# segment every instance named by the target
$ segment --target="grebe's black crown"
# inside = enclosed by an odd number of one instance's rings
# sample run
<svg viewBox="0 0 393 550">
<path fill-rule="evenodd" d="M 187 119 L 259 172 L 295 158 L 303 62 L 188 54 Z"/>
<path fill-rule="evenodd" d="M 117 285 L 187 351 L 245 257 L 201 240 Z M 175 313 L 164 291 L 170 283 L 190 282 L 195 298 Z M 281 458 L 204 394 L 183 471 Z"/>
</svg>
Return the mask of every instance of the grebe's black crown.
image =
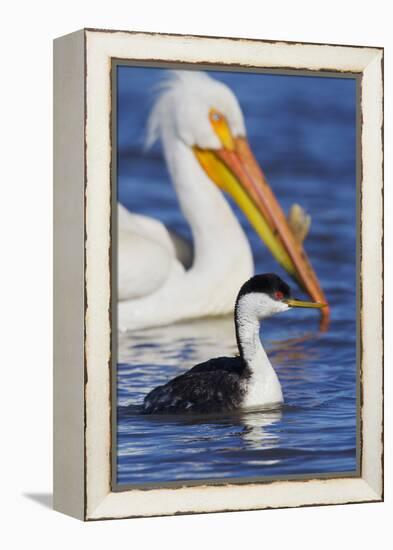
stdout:
<svg viewBox="0 0 393 550">
<path fill-rule="evenodd" d="M 238 295 L 238 299 L 239 299 L 246 294 L 251 293 L 263 293 L 274 297 L 277 292 L 282 294 L 282 298 L 290 298 L 291 294 L 290 288 L 278 275 L 271 273 L 266 274 L 258 274 L 249 279 L 241 288 Z"/>
</svg>

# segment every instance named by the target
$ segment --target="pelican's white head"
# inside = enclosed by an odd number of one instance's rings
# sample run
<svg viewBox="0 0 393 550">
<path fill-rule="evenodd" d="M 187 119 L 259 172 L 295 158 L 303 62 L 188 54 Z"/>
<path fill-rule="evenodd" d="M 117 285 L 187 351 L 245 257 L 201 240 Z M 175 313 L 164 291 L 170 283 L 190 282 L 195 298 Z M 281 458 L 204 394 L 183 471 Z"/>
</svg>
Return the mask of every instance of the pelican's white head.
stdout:
<svg viewBox="0 0 393 550">
<path fill-rule="evenodd" d="M 242 111 L 234 94 L 225 84 L 212 78 L 205 73 L 197 71 L 168 71 L 168 77 L 160 83 L 158 97 L 151 112 L 148 123 L 146 144 L 150 146 L 158 139 L 177 138 L 190 147 L 196 146 L 201 149 L 211 149 L 216 150 L 222 148 L 222 142 L 220 138 L 225 132 L 224 125 L 227 125 L 227 133 L 234 137 L 246 136 L 246 131 Z"/>
</svg>

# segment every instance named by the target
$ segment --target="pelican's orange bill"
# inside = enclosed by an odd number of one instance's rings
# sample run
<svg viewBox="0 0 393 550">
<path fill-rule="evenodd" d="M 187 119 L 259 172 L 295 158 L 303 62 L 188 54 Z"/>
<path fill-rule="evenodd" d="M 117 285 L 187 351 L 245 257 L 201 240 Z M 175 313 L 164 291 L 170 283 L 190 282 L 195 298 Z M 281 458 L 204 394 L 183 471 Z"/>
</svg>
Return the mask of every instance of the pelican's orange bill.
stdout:
<svg viewBox="0 0 393 550">
<path fill-rule="evenodd" d="M 206 150 L 194 147 L 194 153 L 209 177 L 221 188 L 232 196 L 242 209 L 257 233 L 266 244 L 273 255 L 286 271 L 290 274 L 315 302 L 322 303 L 326 306 L 321 309 L 321 329 L 326 330 L 329 323 L 329 309 L 325 296 L 301 242 L 294 234 L 283 211 L 269 185 L 251 150 L 246 138 L 242 137 L 233 138 L 232 147 L 223 147 L 217 150 Z"/>
</svg>

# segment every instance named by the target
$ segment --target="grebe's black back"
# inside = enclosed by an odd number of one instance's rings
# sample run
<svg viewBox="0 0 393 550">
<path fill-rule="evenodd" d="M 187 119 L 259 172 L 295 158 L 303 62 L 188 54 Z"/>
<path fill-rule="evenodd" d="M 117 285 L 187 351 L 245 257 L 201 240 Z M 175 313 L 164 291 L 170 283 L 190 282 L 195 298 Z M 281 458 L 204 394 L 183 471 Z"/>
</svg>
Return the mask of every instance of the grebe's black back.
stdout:
<svg viewBox="0 0 393 550">
<path fill-rule="evenodd" d="M 154 389 L 145 397 L 143 405 L 143 414 L 164 414 L 183 413 L 202 414 L 227 412 L 236 410 L 262 407 L 281 403 L 283 399 L 280 382 L 262 346 L 259 335 L 259 326 L 260 320 L 294 307 L 323 307 L 323 304 L 292 299 L 289 286 L 275 274 L 254 275 L 241 288 L 236 301 L 234 317 L 239 356 L 214 358 L 195 366 L 183 374 Z"/>
</svg>

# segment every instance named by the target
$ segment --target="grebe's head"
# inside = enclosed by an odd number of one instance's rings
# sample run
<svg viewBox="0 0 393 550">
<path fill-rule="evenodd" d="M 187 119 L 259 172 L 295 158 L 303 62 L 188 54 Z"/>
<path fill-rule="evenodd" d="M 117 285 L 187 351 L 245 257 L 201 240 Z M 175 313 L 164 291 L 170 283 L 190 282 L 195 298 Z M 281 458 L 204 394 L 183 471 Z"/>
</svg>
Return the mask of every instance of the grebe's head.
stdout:
<svg viewBox="0 0 393 550">
<path fill-rule="evenodd" d="M 242 317 L 244 315 L 260 319 L 266 318 L 294 307 L 309 308 L 321 308 L 327 305 L 317 302 L 303 301 L 292 297 L 290 287 L 276 274 L 269 273 L 256 275 L 243 284 L 239 292 L 236 305 L 236 309 L 238 313 L 241 311 Z"/>
</svg>

